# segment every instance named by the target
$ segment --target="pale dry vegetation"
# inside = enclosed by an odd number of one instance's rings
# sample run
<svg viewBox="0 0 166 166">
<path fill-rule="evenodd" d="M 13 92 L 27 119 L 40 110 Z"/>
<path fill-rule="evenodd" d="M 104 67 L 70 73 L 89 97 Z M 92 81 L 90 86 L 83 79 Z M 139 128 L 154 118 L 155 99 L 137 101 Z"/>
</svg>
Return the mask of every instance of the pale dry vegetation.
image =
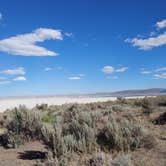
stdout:
<svg viewBox="0 0 166 166">
<path fill-rule="evenodd" d="M 165 114 L 166 116 L 166 97 L 161 97 L 138 99 L 130 99 L 118 98 L 118 100 L 114 102 L 102 102 L 87 104 L 72 104 L 57 106 L 37 105 L 34 109 L 30 110 L 23 106 L 6 112 L 0 115 L 0 140 L 1 146 L 13 148 L 16 146 L 16 135 L 17 127 L 16 111 L 17 113 L 18 123 L 19 141 L 20 145 L 26 142 L 36 140 L 41 142 L 46 146 L 47 150 L 45 159 L 42 162 L 38 161 L 37 165 L 73 166 L 77 165 L 100 166 L 131 166 L 146 165 L 148 160 L 150 161 L 154 156 L 153 163 L 163 166 L 166 164 L 164 157 L 166 146 L 166 133 L 164 133 L 166 121 Z M 158 155 L 155 159 L 156 153 L 163 153 L 163 155 Z M 147 151 L 149 156 L 146 156 L 146 161 L 144 158 Z"/>
</svg>

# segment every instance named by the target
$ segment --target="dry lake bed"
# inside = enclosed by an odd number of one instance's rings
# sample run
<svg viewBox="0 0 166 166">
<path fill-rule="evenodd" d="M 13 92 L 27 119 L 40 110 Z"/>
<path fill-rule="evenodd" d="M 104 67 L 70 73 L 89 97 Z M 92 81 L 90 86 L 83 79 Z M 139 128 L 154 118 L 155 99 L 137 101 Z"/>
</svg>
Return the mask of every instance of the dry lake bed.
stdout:
<svg viewBox="0 0 166 166">
<path fill-rule="evenodd" d="M 7 109 L 11 109 L 20 105 L 24 105 L 29 108 L 33 108 L 36 104 L 42 104 L 55 105 L 59 105 L 71 103 L 86 103 L 97 102 L 112 101 L 116 100 L 116 97 L 99 97 L 77 96 L 71 97 L 67 96 L 60 97 L 62 96 L 57 96 L 59 97 L 10 97 L 0 98 L 0 112 L 3 112 Z M 126 97 L 129 98 L 141 98 L 144 96 L 140 96 L 138 97 Z"/>
</svg>

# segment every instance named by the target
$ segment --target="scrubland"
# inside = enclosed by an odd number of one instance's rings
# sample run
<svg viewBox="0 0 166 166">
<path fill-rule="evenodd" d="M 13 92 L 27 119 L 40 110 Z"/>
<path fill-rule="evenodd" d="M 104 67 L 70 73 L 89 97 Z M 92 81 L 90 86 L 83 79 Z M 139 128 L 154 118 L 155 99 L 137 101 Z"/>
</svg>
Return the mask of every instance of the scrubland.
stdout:
<svg viewBox="0 0 166 166">
<path fill-rule="evenodd" d="M 11 110 L 8 110 L 0 114 L 0 147 L 9 151 L 17 147 L 18 145 L 23 146 L 28 143 L 37 142 L 44 146 L 45 150 L 42 154 L 42 158 L 33 158 L 34 162 L 30 165 L 42 166 L 46 165 L 51 166 L 130 166 L 166 166 L 166 96 L 160 96 L 158 97 L 146 97 L 142 99 L 125 99 L 120 97 L 115 101 L 100 102 L 85 104 L 65 104 L 61 106 L 57 106 L 53 105 L 49 106 L 47 104 L 37 105 L 32 109 L 28 109 L 23 105 Z M 27 160 L 23 160 L 24 164 L 26 165 Z M 32 157 L 35 153 L 31 153 Z"/>
</svg>

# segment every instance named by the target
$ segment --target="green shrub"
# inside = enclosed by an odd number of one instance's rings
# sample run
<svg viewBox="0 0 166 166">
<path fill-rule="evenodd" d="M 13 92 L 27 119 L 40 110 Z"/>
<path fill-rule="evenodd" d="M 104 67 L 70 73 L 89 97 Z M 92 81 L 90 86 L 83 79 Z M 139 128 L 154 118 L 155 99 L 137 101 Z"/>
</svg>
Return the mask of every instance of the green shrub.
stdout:
<svg viewBox="0 0 166 166">
<path fill-rule="evenodd" d="M 51 123 L 56 121 L 56 115 L 48 114 L 48 113 L 42 116 L 42 122 Z"/>
</svg>

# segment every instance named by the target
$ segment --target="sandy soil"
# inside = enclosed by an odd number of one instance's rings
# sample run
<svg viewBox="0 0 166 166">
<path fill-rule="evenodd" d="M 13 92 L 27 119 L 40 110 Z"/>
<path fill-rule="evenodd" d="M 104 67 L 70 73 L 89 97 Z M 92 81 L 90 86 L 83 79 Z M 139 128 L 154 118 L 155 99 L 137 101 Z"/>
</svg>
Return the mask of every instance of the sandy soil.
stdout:
<svg viewBox="0 0 166 166">
<path fill-rule="evenodd" d="M 4 112 L 6 109 L 10 109 L 16 107 L 20 105 L 25 105 L 29 108 L 33 108 L 36 104 L 41 104 L 56 105 L 60 105 L 68 103 L 85 103 L 98 102 L 102 102 L 111 100 L 112 101 L 116 100 L 116 97 L 81 97 L 77 96 L 79 97 L 27 97 L 5 98 L 1 98 L 0 101 L 0 112 Z M 140 96 L 138 97 L 127 97 L 130 98 L 141 98 L 144 96 Z"/>
</svg>

